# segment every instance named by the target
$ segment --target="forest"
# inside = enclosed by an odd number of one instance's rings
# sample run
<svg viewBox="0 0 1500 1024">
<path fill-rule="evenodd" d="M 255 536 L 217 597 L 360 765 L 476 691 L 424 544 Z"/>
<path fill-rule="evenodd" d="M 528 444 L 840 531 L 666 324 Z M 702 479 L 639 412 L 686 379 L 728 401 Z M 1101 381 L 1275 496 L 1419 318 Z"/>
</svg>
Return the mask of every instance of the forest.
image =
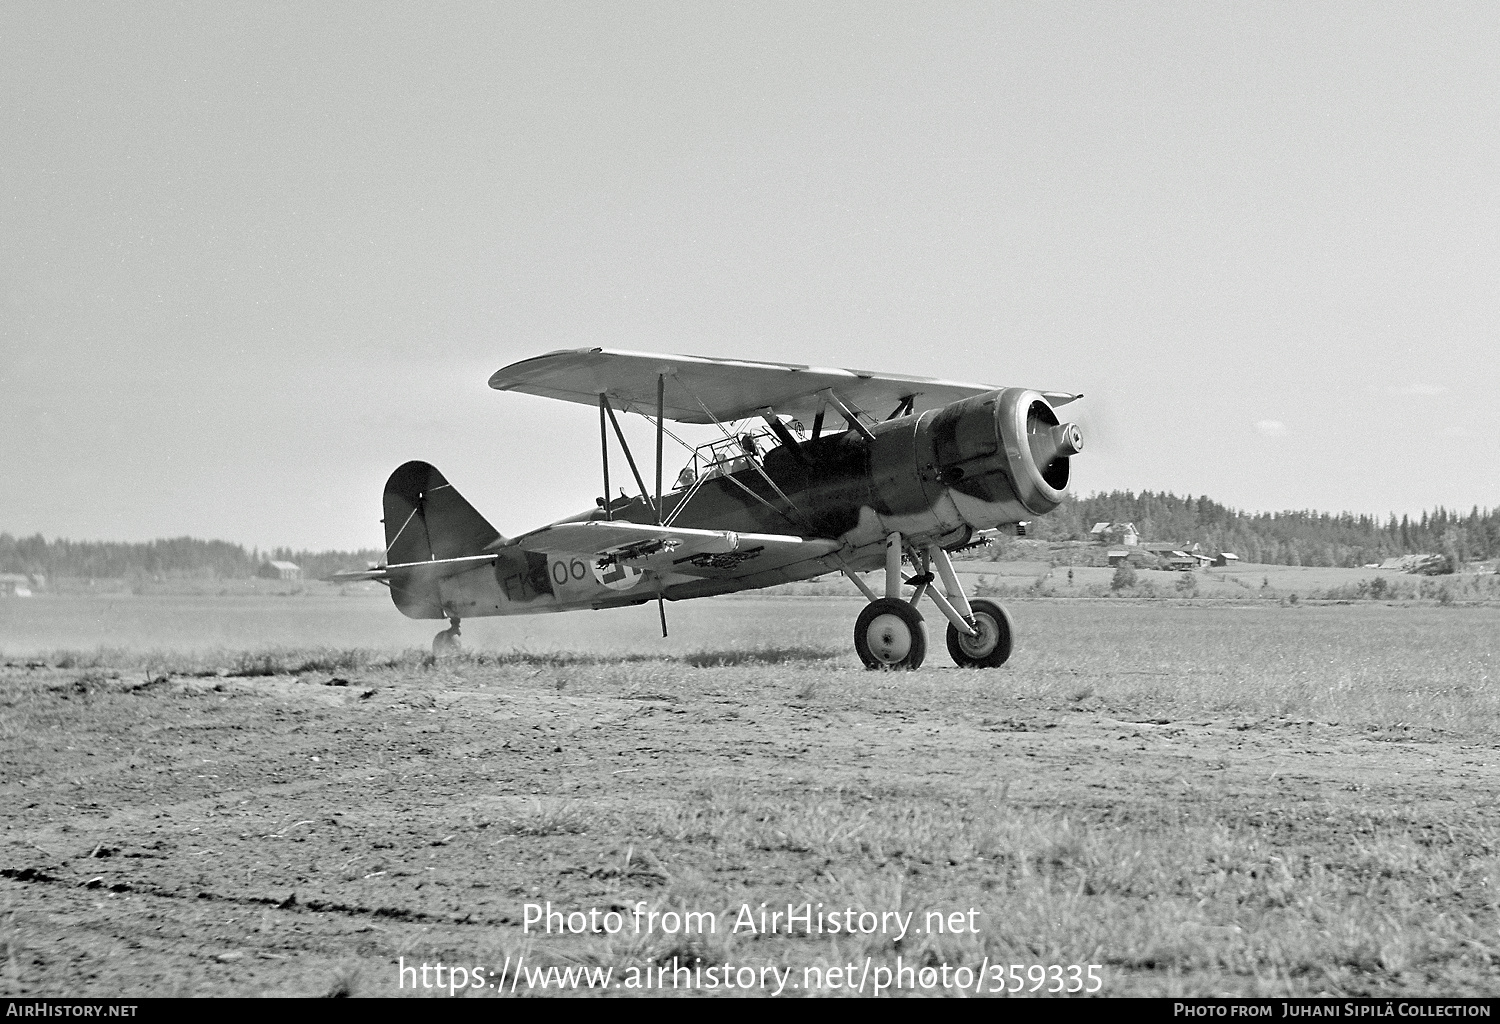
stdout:
<svg viewBox="0 0 1500 1024">
<path fill-rule="evenodd" d="M 1500 556 L 1500 509 L 1482 511 L 1476 506 L 1468 514 L 1439 507 L 1416 518 L 1312 511 L 1244 512 L 1218 503 L 1207 497 L 1178 496 L 1168 492 L 1118 491 L 1068 499 L 1058 509 L 1028 525 L 1027 536 L 1051 540 L 1085 540 L 1096 522 L 1133 522 L 1143 541 L 1169 541 L 1186 547 L 1196 542 L 1207 552 L 1232 551 L 1245 561 L 1266 564 L 1354 567 L 1405 555 L 1427 553 L 1447 556 L 1453 565 Z"/>
<path fill-rule="evenodd" d="M 240 579 L 252 577 L 266 560 L 290 561 L 302 568 L 304 578 L 315 579 L 340 571 L 361 570 L 382 558 L 381 550 L 312 552 L 280 548 L 263 551 L 229 542 L 186 537 L 139 542 L 47 540 L 40 534 L 19 538 L 0 532 L 0 571 L 80 579 L 163 578 Z"/>
</svg>

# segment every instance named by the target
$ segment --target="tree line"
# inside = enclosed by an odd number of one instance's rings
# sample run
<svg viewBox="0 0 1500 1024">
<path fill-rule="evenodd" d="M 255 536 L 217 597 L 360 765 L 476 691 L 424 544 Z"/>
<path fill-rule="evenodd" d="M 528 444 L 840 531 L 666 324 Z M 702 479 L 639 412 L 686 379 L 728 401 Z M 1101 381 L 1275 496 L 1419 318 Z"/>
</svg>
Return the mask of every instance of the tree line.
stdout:
<svg viewBox="0 0 1500 1024">
<path fill-rule="evenodd" d="M 1357 566 L 1404 555 L 1426 553 L 1445 555 L 1455 564 L 1500 556 L 1500 509 L 1464 513 L 1439 507 L 1416 518 L 1302 511 L 1255 513 L 1233 509 L 1204 497 L 1180 497 L 1168 492 L 1115 491 L 1065 499 L 1059 509 L 1029 525 L 1028 536 L 1048 540 L 1087 540 L 1096 522 L 1133 522 L 1144 540 L 1200 545 L 1209 552 L 1230 551 L 1249 562 L 1317 566 Z M 299 564 L 307 578 L 319 578 L 339 571 L 360 570 L 384 557 L 378 549 L 316 552 L 279 547 L 264 552 L 228 542 L 184 537 L 139 543 L 47 540 L 40 534 L 20 539 L 0 532 L 0 571 L 78 578 L 177 577 L 208 578 L 249 578 L 269 559 Z"/>
<path fill-rule="evenodd" d="M 289 561 L 298 565 L 306 578 L 314 579 L 342 571 L 361 570 L 384 555 L 374 548 L 353 552 L 292 550 L 281 546 L 264 552 L 229 542 L 185 537 L 140 542 L 76 541 L 59 538 L 48 542 L 41 534 L 19 538 L 0 532 L 0 571 L 84 579 L 158 578 L 240 579 L 253 577 L 267 560 Z"/>
<path fill-rule="evenodd" d="M 1099 522 L 1132 522 L 1144 541 L 1167 541 L 1187 546 L 1196 543 L 1209 552 L 1231 551 L 1246 561 L 1270 564 L 1353 567 L 1411 554 L 1431 553 L 1448 556 L 1453 565 L 1500 556 L 1500 510 L 1474 508 L 1466 513 L 1439 507 L 1416 518 L 1311 511 L 1245 512 L 1218 503 L 1206 497 L 1178 496 L 1169 492 L 1114 491 L 1077 498 L 1070 496 L 1056 511 L 1031 523 L 1027 536 L 1053 540 L 1086 540 L 1093 525 Z"/>
</svg>

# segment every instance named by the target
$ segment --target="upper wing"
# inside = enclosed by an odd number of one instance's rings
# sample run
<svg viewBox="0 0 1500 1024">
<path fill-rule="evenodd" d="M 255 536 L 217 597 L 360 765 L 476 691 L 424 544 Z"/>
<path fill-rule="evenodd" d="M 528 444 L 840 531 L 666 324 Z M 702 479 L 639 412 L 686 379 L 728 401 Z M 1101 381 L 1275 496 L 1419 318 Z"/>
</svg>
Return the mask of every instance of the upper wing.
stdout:
<svg viewBox="0 0 1500 1024">
<path fill-rule="evenodd" d="M 689 423 L 735 420 L 751 416 L 768 407 L 783 415 L 809 419 L 824 407 L 818 393 L 831 388 L 844 402 L 881 418 L 910 398 L 915 413 L 941 407 L 955 401 L 996 390 L 994 386 L 855 370 L 677 355 L 662 355 L 597 348 L 559 351 L 514 363 L 494 373 L 488 382 L 492 388 L 597 406 L 600 394 L 607 395 L 615 407 L 655 414 L 659 376 L 665 375 L 664 412 L 667 419 Z M 1049 392 L 1048 398 L 1055 407 L 1077 396 Z"/>
<path fill-rule="evenodd" d="M 731 575 L 743 562 L 754 562 L 757 570 L 764 564 L 784 564 L 822 556 L 841 547 L 838 541 L 773 534 L 743 533 L 647 525 L 628 522 L 597 521 L 561 523 L 539 529 L 506 542 L 529 550 L 587 555 L 596 558 L 601 565 L 613 563 L 665 575 L 674 573 L 691 576 Z"/>
</svg>

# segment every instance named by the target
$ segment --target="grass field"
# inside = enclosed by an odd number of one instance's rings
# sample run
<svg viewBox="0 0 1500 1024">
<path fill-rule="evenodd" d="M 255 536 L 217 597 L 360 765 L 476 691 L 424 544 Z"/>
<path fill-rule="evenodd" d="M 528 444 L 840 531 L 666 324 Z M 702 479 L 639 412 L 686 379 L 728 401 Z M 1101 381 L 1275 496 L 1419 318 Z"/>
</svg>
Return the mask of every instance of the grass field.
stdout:
<svg viewBox="0 0 1500 1024">
<path fill-rule="evenodd" d="M 1500 810 L 1496 810 L 1499 609 L 1492 607 L 1016 600 L 1017 653 L 1005 668 L 974 673 L 950 667 L 933 626 L 928 664 L 913 674 L 865 673 L 847 648 L 858 603 L 840 599 L 739 599 L 678 605 L 669 642 L 651 637 L 652 614 L 546 616 L 478 635 L 478 652 L 440 661 L 390 642 L 351 646 L 154 642 L 143 610 L 133 644 L 73 649 L 35 622 L 0 670 L 0 794 L 6 822 L 0 878 L 0 990 L 8 994 L 440 994 L 397 964 L 461 966 L 468 994 L 555 994 L 563 977 L 529 972 L 609 968 L 608 991 L 729 994 L 836 994 L 903 982 L 899 994 L 989 994 L 1010 988 L 1087 986 L 1091 964 L 1103 995 L 1493 995 L 1500 991 Z M 855 934 L 747 930 L 763 907 L 848 915 Z M 528 903 L 564 913 L 620 914 L 616 934 L 527 929 Z M 667 929 L 688 913 L 715 915 L 712 934 Z M 282 620 L 242 604 L 229 614 L 273 626 Z M 363 598 L 347 598 L 341 612 L 363 622 Z"/>
</svg>

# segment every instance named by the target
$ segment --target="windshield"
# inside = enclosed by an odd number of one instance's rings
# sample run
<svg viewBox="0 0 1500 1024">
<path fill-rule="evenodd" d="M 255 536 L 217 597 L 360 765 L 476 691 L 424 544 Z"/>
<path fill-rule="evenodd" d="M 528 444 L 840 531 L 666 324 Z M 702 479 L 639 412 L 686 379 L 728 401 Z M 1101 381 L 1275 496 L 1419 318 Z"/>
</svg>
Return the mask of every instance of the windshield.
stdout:
<svg viewBox="0 0 1500 1024">
<path fill-rule="evenodd" d="M 731 437 L 723 437 L 697 447 L 676 480 L 676 490 L 686 488 L 702 477 L 734 474 L 750 467 L 751 459 L 760 460 L 773 448 L 780 446 L 781 442 L 769 428 L 762 427 L 738 431 Z M 793 429 L 800 431 L 800 424 L 793 424 Z"/>
</svg>

